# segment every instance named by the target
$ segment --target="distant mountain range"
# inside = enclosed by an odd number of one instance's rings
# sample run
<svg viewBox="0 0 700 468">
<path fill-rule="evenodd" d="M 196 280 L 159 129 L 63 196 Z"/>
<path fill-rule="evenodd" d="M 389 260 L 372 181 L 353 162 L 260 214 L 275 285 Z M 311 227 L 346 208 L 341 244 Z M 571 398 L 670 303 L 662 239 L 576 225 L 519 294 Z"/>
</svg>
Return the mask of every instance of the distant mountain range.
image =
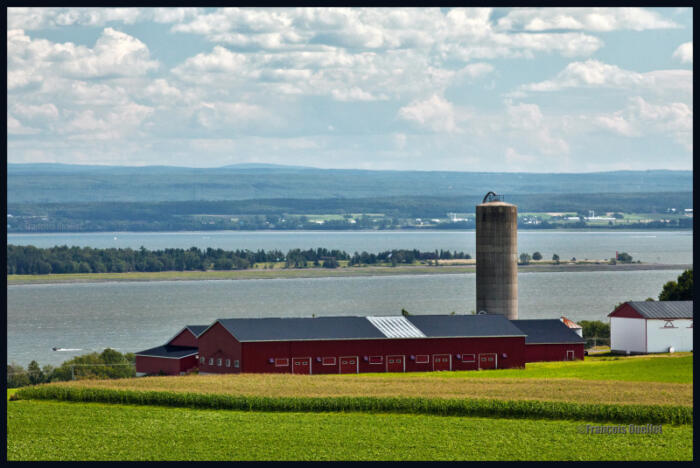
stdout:
<svg viewBox="0 0 700 468">
<path fill-rule="evenodd" d="M 649 170 L 588 173 L 507 173 L 436 171 L 380 171 L 341 169 L 323 169 L 308 167 L 265 164 L 239 164 L 216 168 L 193 168 L 166 166 L 104 166 L 49 164 L 8 164 L 8 203 L 94 202 L 147 201 L 232 200 L 286 198 L 327 199 L 331 198 L 406 197 L 479 195 L 491 191 L 508 195 L 524 194 L 688 192 L 692 190 L 692 171 Z"/>
</svg>

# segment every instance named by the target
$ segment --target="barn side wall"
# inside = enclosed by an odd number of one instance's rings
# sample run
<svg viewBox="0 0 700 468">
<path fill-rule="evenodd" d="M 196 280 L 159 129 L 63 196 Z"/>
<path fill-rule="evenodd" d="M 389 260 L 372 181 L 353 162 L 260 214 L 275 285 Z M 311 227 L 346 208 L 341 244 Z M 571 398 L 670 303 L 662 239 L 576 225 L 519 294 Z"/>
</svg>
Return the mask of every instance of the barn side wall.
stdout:
<svg viewBox="0 0 700 468">
<path fill-rule="evenodd" d="M 525 356 L 526 362 L 567 361 L 567 351 L 572 350 L 574 351 L 574 360 L 584 360 L 584 346 L 583 342 L 578 344 L 529 344 L 525 346 Z"/>
<path fill-rule="evenodd" d="M 642 318 L 611 316 L 610 323 L 611 351 L 620 352 L 647 353 L 646 332 L 646 321 Z"/>
<path fill-rule="evenodd" d="M 669 347 L 673 347 L 676 352 L 688 352 L 693 350 L 693 319 L 676 319 L 670 320 L 650 319 L 646 320 L 647 348 L 647 353 L 663 353 L 668 352 Z M 670 324 L 674 328 L 669 328 Z"/>
<path fill-rule="evenodd" d="M 451 370 L 476 370 L 479 354 L 496 354 L 498 368 L 516 368 L 523 367 L 525 363 L 525 350 L 524 337 L 504 337 L 502 338 L 441 338 L 407 339 L 296 341 L 274 342 L 247 342 L 242 344 L 242 372 L 261 373 L 291 373 L 292 358 L 311 358 L 311 373 L 316 374 L 339 374 L 339 358 L 357 356 L 359 364 L 359 372 L 387 372 L 387 356 L 405 356 L 405 372 L 433 371 L 434 355 L 449 355 Z M 203 335 L 199 338 L 201 355 L 207 355 L 209 337 Z M 474 362 L 464 362 L 456 357 L 457 354 L 474 354 Z M 409 357 L 424 355 L 430 356 L 428 363 L 418 363 Z M 280 366 L 269 362 L 278 358 L 289 359 L 288 366 Z M 323 365 L 323 357 L 336 358 L 336 365 Z M 371 364 L 369 358 L 373 356 L 382 356 L 382 364 Z M 233 349 L 222 342 L 218 348 L 224 353 Z M 206 372 L 223 372 L 223 369 L 214 366 Z"/>
<path fill-rule="evenodd" d="M 207 373 L 238 373 L 242 371 L 242 345 L 218 322 L 198 337 L 198 346 L 200 361 L 198 365 L 200 372 Z M 226 367 L 226 360 L 230 360 L 230 366 Z M 235 361 L 238 361 L 239 367 L 235 368 Z M 221 365 L 219 365 L 219 359 L 221 359 Z"/>
<path fill-rule="evenodd" d="M 178 375 L 191 369 L 197 367 L 197 363 L 196 356 L 191 356 L 179 359 L 145 356 L 136 355 L 135 360 L 136 372 L 150 374 L 155 374 L 164 373 L 168 375 Z"/>
</svg>

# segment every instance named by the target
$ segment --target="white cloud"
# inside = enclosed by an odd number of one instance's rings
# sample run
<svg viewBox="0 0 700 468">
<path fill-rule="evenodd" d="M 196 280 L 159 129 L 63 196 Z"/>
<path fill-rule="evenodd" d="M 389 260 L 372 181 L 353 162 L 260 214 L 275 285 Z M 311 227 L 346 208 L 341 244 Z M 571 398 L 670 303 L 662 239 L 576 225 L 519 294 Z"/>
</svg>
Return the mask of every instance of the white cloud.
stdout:
<svg viewBox="0 0 700 468">
<path fill-rule="evenodd" d="M 682 44 L 675 50 L 673 54 L 673 58 L 679 59 L 682 63 L 688 63 L 693 64 L 693 42 L 687 42 Z"/>
<path fill-rule="evenodd" d="M 558 91 L 570 88 L 614 88 L 636 91 L 644 89 L 657 93 L 673 92 L 692 93 L 692 70 L 659 70 L 643 73 L 623 69 L 617 66 L 590 59 L 584 62 L 574 62 L 570 63 L 552 79 L 520 86 L 518 91 L 542 92 Z"/>
<path fill-rule="evenodd" d="M 536 161 L 536 157 L 529 155 L 521 154 L 511 147 L 508 147 L 505 154 L 506 162 L 510 165 L 514 164 L 517 165 L 524 163 L 530 164 Z M 509 166 L 509 170 L 513 170 L 513 168 Z"/>
<path fill-rule="evenodd" d="M 562 138 L 553 136 L 562 133 L 558 129 L 556 119 L 546 119 L 538 105 L 525 103 L 513 104 L 509 101 L 506 101 L 506 112 L 508 116 L 508 123 L 509 129 L 506 130 L 509 135 L 529 144 L 532 148 L 540 154 L 549 155 L 559 155 L 568 153 L 570 149 L 568 143 Z"/>
<path fill-rule="evenodd" d="M 665 18 L 658 13 L 641 8 L 524 8 L 512 10 L 497 21 L 498 28 L 504 30 L 544 31 L 551 30 L 583 30 L 601 32 L 620 30 L 633 30 L 638 31 L 654 29 L 680 28 L 678 24 Z"/>
<path fill-rule="evenodd" d="M 692 148 L 692 134 L 693 112 L 691 107 L 681 102 L 661 103 L 657 104 L 649 102 L 638 95 L 629 99 L 628 104 L 625 108 L 617 112 L 595 116 L 593 121 L 597 126 L 626 137 L 640 137 L 654 135 L 670 135 L 679 143 L 686 147 L 690 152 Z"/>
<path fill-rule="evenodd" d="M 96 78 L 115 76 L 139 76 L 157 68 L 158 62 L 150 59 L 148 48 L 139 40 L 129 35 L 107 27 L 97 40 L 94 49 L 72 43 L 55 43 L 45 39 L 32 39 L 20 30 L 8 30 L 8 89 L 12 90 L 32 84 L 39 84 L 46 80 L 61 76 L 65 77 Z"/>
<path fill-rule="evenodd" d="M 456 117 L 455 110 L 452 104 L 438 95 L 434 95 L 427 99 L 419 101 L 414 101 L 408 105 L 399 109 L 398 114 L 399 118 L 412 122 L 421 127 L 430 129 L 435 132 L 440 132 L 451 133 L 459 131 L 456 122 Z"/>
<path fill-rule="evenodd" d="M 138 8 L 134 7 L 122 8 L 53 8 L 16 7 L 8 9 L 8 29 L 14 29 L 33 30 L 72 26 L 102 27 L 110 23 L 133 24 L 145 21 L 154 21 L 160 23 L 171 23 L 185 21 L 195 16 L 200 12 L 200 8 Z"/>
<path fill-rule="evenodd" d="M 598 126 L 623 136 L 631 137 L 639 135 L 638 130 L 620 114 L 614 114 L 610 115 L 604 115 L 596 116 L 594 121 Z"/>
</svg>

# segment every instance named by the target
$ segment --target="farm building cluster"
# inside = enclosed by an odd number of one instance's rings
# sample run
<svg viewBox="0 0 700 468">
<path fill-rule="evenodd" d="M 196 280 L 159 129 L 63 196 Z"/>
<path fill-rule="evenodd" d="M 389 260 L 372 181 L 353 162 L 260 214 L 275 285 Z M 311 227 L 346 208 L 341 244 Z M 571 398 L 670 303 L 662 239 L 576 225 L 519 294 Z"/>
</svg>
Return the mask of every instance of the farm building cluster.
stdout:
<svg viewBox="0 0 700 468">
<path fill-rule="evenodd" d="M 187 326 L 165 345 L 136 353 L 136 371 L 141 374 L 180 374 L 196 368 L 201 373 L 271 373 L 326 374 L 372 372 L 398 372 L 521 368 L 528 362 L 578 360 L 584 357 L 584 341 L 581 327 L 567 318 L 527 320 L 518 320 L 517 207 L 503 201 L 502 197 L 490 191 L 476 208 L 476 304 L 478 313 L 474 315 L 439 315 L 295 318 L 234 318 L 217 320 L 211 325 Z M 692 350 L 692 301 L 685 303 L 626 303 L 611 313 L 611 345 L 613 351 L 637 353 Z"/>
<path fill-rule="evenodd" d="M 580 334 L 580 328 L 570 328 L 564 320 L 510 320 L 499 314 L 479 315 L 440 315 L 296 318 L 258 318 L 220 319 L 208 326 L 187 326 L 163 346 L 136 353 L 136 370 L 142 374 L 181 374 L 196 368 L 202 373 L 272 373 L 325 374 L 379 372 L 400 372 L 518 368 L 528 362 L 584 359 L 584 341 Z"/>
</svg>

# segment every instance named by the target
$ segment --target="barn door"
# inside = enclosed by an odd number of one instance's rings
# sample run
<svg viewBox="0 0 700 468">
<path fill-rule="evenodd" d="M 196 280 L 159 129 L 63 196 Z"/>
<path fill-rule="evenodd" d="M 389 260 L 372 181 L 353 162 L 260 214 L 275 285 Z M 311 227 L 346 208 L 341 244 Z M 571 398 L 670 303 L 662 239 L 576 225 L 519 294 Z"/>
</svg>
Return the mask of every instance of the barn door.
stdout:
<svg viewBox="0 0 700 468">
<path fill-rule="evenodd" d="M 484 354 L 479 354 L 479 369 L 497 369 L 497 355 L 494 353 L 486 353 Z"/>
<path fill-rule="evenodd" d="M 386 360 L 387 372 L 405 372 L 405 367 L 404 363 L 405 363 L 403 355 L 396 355 L 392 356 L 386 356 Z"/>
<path fill-rule="evenodd" d="M 359 373 L 359 361 L 357 356 L 351 356 L 349 357 L 339 357 L 340 365 L 339 373 L 343 374 L 354 373 Z"/>
<path fill-rule="evenodd" d="M 574 350 L 567 350 L 567 355 L 566 357 L 568 361 L 573 361 L 575 358 Z"/>
<path fill-rule="evenodd" d="M 292 374 L 311 374 L 311 357 L 307 358 L 292 358 Z"/>
<path fill-rule="evenodd" d="M 433 371 L 451 371 L 451 355 L 447 354 L 441 354 L 439 355 L 433 355 Z"/>
</svg>

